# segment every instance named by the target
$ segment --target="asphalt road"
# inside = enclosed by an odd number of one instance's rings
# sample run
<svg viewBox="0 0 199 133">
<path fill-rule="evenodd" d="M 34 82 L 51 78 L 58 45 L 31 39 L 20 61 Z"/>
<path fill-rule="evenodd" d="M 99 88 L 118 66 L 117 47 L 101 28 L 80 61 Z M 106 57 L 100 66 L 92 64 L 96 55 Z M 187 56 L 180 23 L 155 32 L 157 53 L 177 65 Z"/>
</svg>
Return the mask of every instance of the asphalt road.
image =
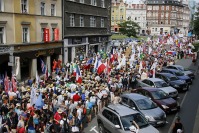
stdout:
<svg viewBox="0 0 199 133">
<path fill-rule="evenodd" d="M 179 93 L 179 96 L 178 101 L 181 106 L 181 108 L 180 112 L 167 115 L 167 121 L 168 123 L 162 127 L 158 127 L 157 129 L 161 132 L 159 133 L 170 133 L 171 126 L 174 121 L 176 116 L 178 115 L 180 116 L 185 128 L 185 133 L 199 133 L 199 132 L 193 132 L 197 111 L 198 110 L 199 110 L 198 104 L 199 106 L 199 75 L 196 75 L 196 78 L 188 91 L 184 93 Z M 98 129 L 96 117 L 92 120 L 92 122 L 85 126 L 83 133 L 98 133 Z M 176 64 L 184 66 L 185 68 L 189 68 L 192 70 L 196 70 L 197 67 L 192 65 L 192 63 L 190 59 L 184 59 L 177 61 L 177 63 Z M 197 123 L 195 127 L 198 127 L 199 123 L 198 124 Z"/>
</svg>

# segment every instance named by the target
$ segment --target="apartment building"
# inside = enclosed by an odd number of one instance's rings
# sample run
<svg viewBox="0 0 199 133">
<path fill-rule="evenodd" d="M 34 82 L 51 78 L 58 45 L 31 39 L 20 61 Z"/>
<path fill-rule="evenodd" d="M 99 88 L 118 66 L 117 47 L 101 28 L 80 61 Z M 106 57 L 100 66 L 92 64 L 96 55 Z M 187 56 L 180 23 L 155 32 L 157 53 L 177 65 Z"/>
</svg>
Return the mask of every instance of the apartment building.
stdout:
<svg viewBox="0 0 199 133">
<path fill-rule="evenodd" d="M 188 6 L 188 4 L 186 4 L 181 0 L 182 1 L 176 0 L 148 0 L 147 3 L 147 16 L 147 30 L 152 34 L 159 34 L 160 32 L 167 33 L 172 33 L 176 32 L 187 33 L 188 29 L 189 29 L 190 17 L 190 10 Z"/>
<path fill-rule="evenodd" d="M 16 64 L 15 59 L 20 59 L 19 68 L 19 72 L 17 76 L 18 80 L 24 79 L 28 77 L 35 78 L 36 73 L 37 69 L 40 74 L 41 72 L 41 65 L 40 60 L 43 60 L 50 70 L 54 59 L 58 59 L 62 60 L 62 32 L 61 1 L 59 0 L 0 0 L 0 59 L 0 73 L 7 72 L 10 77 L 11 73 L 15 73 L 16 68 Z"/>
<path fill-rule="evenodd" d="M 126 8 L 127 4 L 122 0 L 112 0 L 112 4 L 111 15 L 111 31 L 114 32 L 119 32 L 119 28 L 118 24 L 123 22 L 126 21 Z"/>
<path fill-rule="evenodd" d="M 141 28 L 139 32 L 141 34 L 145 34 L 147 29 L 146 26 L 147 22 L 146 21 L 146 5 L 144 4 L 128 4 L 126 7 L 126 19 L 129 20 L 133 21 L 139 24 L 140 28 Z"/>
<path fill-rule="evenodd" d="M 87 56 L 91 56 L 101 50 L 106 51 L 110 39 L 111 33 L 110 25 L 111 7 L 111 0 L 65 0 L 63 4 L 63 20 L 64 28 L 63 26 L 64 38 L 64 63 L 79 60 Z"/>
</svg>

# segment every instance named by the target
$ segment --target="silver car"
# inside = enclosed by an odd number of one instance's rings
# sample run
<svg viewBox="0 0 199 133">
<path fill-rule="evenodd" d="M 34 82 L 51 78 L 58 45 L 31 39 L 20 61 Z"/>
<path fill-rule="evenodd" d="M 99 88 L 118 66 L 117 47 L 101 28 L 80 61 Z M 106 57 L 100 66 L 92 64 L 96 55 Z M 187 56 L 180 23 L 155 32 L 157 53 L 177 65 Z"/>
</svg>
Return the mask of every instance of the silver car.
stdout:
<svg viewBox="0 0 199 133">
<path fill-rule="evenodd" d="M 103 133 L 107 132 L 114 133 L 131 133 L 130 129 L 128 128 L 132 126 L 132 121 L 134 121 L 138 124 L 139 128 L 140 128 L 139 133 L 159 133 L 159 131 L 148 123 L 144 117 L 137 111 L 129 108 L 120 104 L 111 104 L 106 107 L 102 107 L 104 108 L 98 113 L 97 118 L 99 133 Z"/>
<path fill-rule="evenodd" d="M 121 105 L 122 104 L 131 108 L 138 111 L 142 114 L 143 114 L 150 124 L 154 126 L 158 126 L 166 124 L 166 113 L 151 100 L 148 98 L 142 95 L 135 93 L 131 93 L 129 94 L 124 94 L 120 97 L 122 97 Z"/>
</svg>

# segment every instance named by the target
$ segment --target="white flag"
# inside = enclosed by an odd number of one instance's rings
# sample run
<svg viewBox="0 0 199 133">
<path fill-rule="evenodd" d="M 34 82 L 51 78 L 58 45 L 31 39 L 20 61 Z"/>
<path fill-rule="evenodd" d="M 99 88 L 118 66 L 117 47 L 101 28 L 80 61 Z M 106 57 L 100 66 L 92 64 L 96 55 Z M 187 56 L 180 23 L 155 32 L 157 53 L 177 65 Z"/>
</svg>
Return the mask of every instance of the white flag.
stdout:
<svg viewBox="0 0 199 133">
<path fill-rule="evenodd" d="M 15 57 L 15 61 L 16 71 L 16 77 L 19 73 L 20 61 L 20 57 Z"/>
<path fill-rule="evenodd" d="M 40 79 L 39 74 L 38 76 L 38 71 L 36 69 L 36 81 L 37 85 L 39 85 Z"/>
</svg>

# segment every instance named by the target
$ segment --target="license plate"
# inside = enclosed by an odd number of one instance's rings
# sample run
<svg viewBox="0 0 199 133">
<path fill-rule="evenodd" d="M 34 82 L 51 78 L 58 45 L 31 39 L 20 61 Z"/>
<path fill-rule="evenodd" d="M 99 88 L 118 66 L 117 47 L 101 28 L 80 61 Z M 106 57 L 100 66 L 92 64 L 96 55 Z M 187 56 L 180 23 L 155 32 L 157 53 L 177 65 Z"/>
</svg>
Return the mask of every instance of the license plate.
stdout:
<svg viewBox="0 0 199 133">
<path fill-rule="evenodd" d="M 187 90 L 187 88 L 183 88 L 183 90 Z"/>
</svg>

